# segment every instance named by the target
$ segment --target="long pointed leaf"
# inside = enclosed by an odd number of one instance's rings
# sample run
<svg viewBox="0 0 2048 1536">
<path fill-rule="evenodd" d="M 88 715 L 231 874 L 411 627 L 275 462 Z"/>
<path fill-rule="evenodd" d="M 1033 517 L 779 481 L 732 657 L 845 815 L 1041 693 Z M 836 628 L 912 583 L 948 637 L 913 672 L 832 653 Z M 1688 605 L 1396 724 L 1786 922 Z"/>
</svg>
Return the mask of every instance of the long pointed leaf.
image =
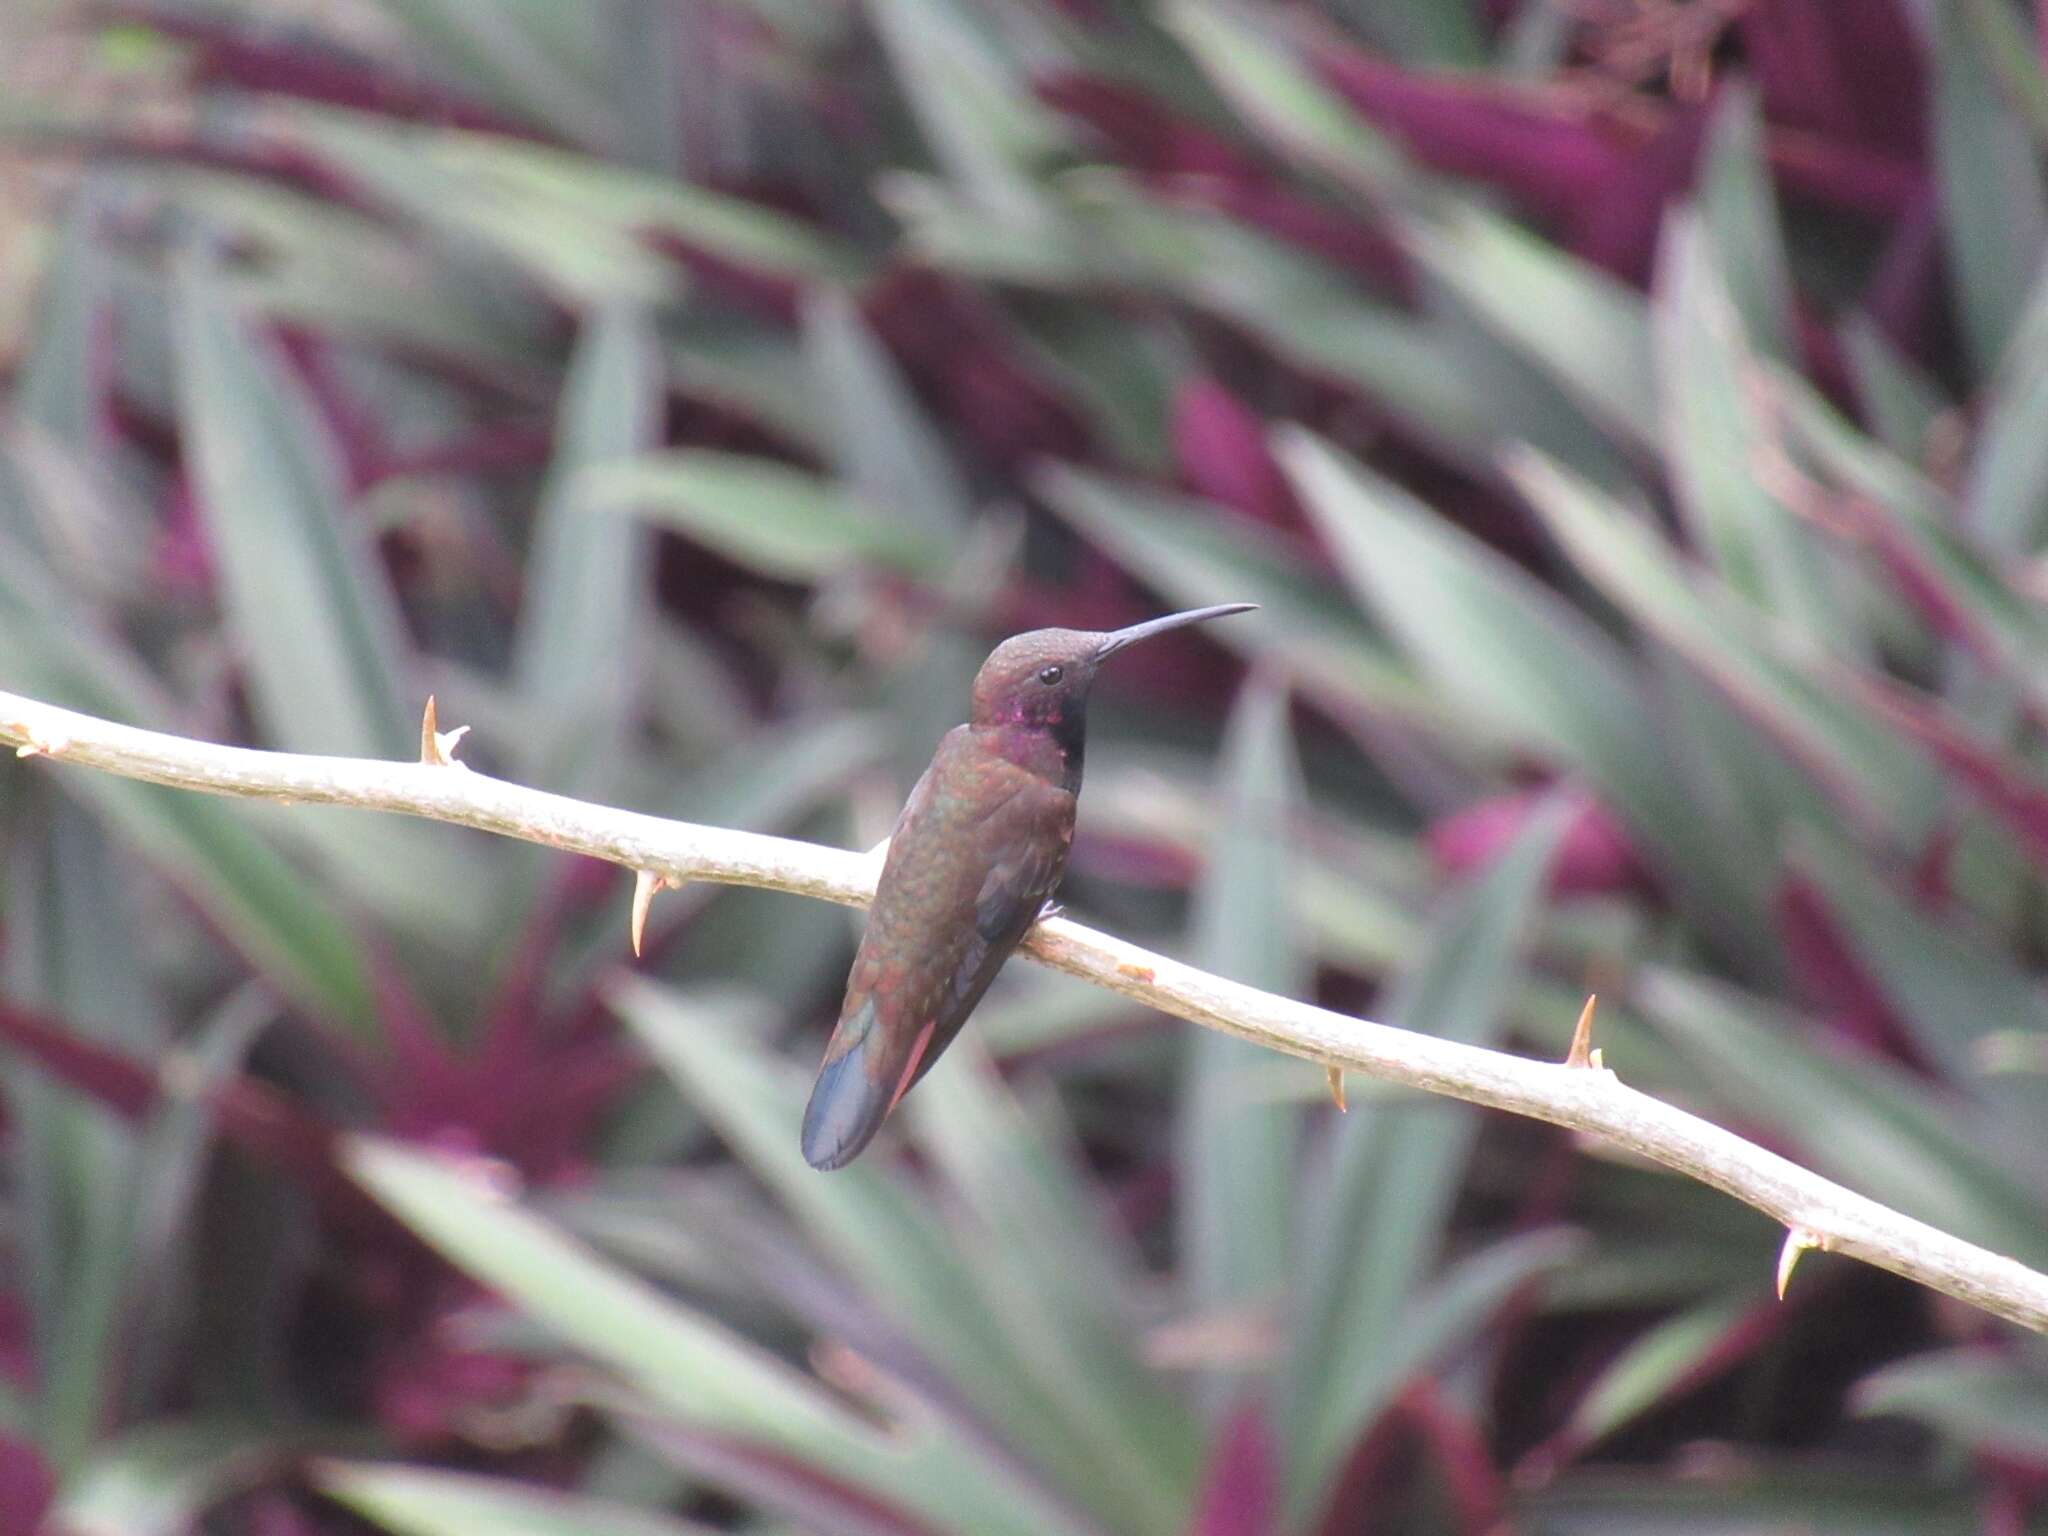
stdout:
<svg viewBox="0 0 2048 1536">
<path fill-rule="evenodd" d="M 941 439 L 923 413 L 898 369 L 845 293 L 828 288 L 812 299 L 805 312 L 805 350 L 812 374 L 828 400 L 835 422 L 835 459 L 842 476 L 861 501 L 899 520 L 913 532 L 944 547 L 956 542 L 972 510 L 972 500 Z"/>
<path fill-rule="evenodd" d="M 396 1465 L 326 1462 L 313 1468 L 313 1482 L 328 1496 L 400 1536 L 703 1536 L 709 1528 L 620 1504 L 535 1488 L 519 1480 Z"/>
<path fill-rule="evenodd" d="M 1697 824 L 1667 750 L 1643 723 L 1654 713 L 1639 671 L 1618 644 L 1557 595 L 1400 489 L 1306 434 L 1289 433 L 1280 441 L 1280 456 L 1350 583 L 1460 712 L 1461 730 L 1500 735 L 1519 750 L 1542 754 L 1585 775 L 1653 847 L 1660 868 L 1716 925 L 1754 931 L 1762 926 L 1764 898 L 1755 874 L 1732 861 Z"/>
<path fill-rule="evenodd" d="M 1341 1458 L 1418 1363 L 1401 1338 L 1411 1301 L 1443 1241 L 1450 1208 L 1478 1124 L 1464 1107 L 1388 1101 L 1358 1106 L 1335 1127 L 1332 1165 L 1306 1267 L 1305 1294 L 1291 1348 L 1289 1402 L 1294 1473 L 1289 1480 L 1297 1514 L 1319 1495 Z M 1560 802 L 1538 816 L 1479 885 L 1464 894 L 1434 929 L 1428 948 L 1398 983 L 1385 1011 L 1390 1022 L 1474 1044 L 1494 1039 L 1515 981 L 1522 945 L 1570 811 Z"/>
<path fill-rule="evenodd" d="M 1587 483 L 1532 454 L 1516 454 L 1509 472 L 1574 561 L 1616 602 L 1721 690 L 1843 807 L 1873 823 L 1912 825 L 1927 809 L 1931 778 L 1876 721 L 1782 658 L 1772 644 L 1779 632 L 1761 631 L 1753 611 L 1700 574 L 1695 573 L 1643 523 Z"/>
<path fill-rule="evenodd" d="M 2033 1264 L 2048 1258 L 2048 1238 L 2038 1194 L 1968 1133 L 1972 1117 L 1950 1096 L 1892 1067 L 1820 1049 L 1800 1039 L 1790 1020 L 1770 1012 L 1762 1000 L 1697 976 L 1660 968 L 1643 975 L 1633 997 L 1653 1026 L 1700 1066 L 1731 1114 L 1767 1130 L 1810 1165 L 1907 1212 Z"/>
<path fill-rule="evenodd" d="M 478 1179 L 392 1143 L 362 1139 L 348 1144 L 344 1162 L 353 1176 L 435 1247 L 534 1316 L 560 1338 L 610 1366 L 678 1423 L 792 1458 L 942 1529 L 964 1527 L 1019 1535 L 1064 1528 L 931 1422 L 904 1423 L 892 1437 L 874 1428 L 787 1365 L 616 1268 Z"/>
<path fill-rule="evenodd" d="M 767 1061 L 700 1005 L 671 992 L 638 983 L 615 990 L 612 1003 L 676 1083 L 789 1208 L 813 1237 L 948 1375 L 951 1388 L 1050 1467 L 1071 1465 L 1077 1441 L 1022 1359 L 999 1314 L 987 1304 L 948 1232 L 916 1192 L 890 1176 L 871 1156 L 823 1180 L 803 1161 L 795 1132 L 802 1106 L 796 1083 L 775 1074 Z"/>
<path fill-rule="evenodd" d="M 575 782 L 591 764 L 607 762 L 624 742 L 636 655 L 649 622 L 647 536 L 638 523 L 595 505 L 582 492 L 590 467 L 628 459 L 653 447 L 660 429 L 661 369 L 652 332 L 644 315 L 609 307 L 588 319 L 563 389 L 555 450 L 536 521 L 513 672 L 532 717 L 526 744 L 529 763 L 549 766 Z"/>
<path fill-rule="evenodd" d="M 254 710 L 272 741 L 293 751 L 409 757 L 410 712 L 401 706 L 397 658 L 401 629 L 395 598 L 369 547 L 366 528 L 346 523 L 334 454 L 300 391 L 234 312 L 218 276 L 191 259 L 179 279 L 176 321 L 182 433 L 220 565 L 224 602 L 249 679 Z"/>
<path fill-rule="evenodd" d="M 1299 1112 L 1294 1105 L 1262 1091 L 1269 1054 L 1210 1031 L 1199 1031 L 1189 1040 L 1178 1135 L 1180 1264 L 1194 1305 L 1208 1311 L 1277 1306 L 1285 1296 L 1292 1272 L 1292 1211 Z M 1287 717 L 1288 695 L 1269 678 L 1254 678 L 1236 707 L 1226 741 L 1217 828 L 1195 904 L 1192 952 L 1198 963 L 1234 979 L 1285 995 L 1301 995 L 1308 977 L 1290 906 L 1293 825 L 1300 793 Z"/>
<path fill-rule="evenodd" d="M 1937 178 L 1948 251 L 1955 269 L 1959 320 L 1979 373 L 1988 374 L 2002 355 L 2025 310 L 2027 296 L 2048 245 L 2048 192 L 2043 189 L 2041 168 L 2021 121 L 2009 110 L 1973 30 L 1966 4 L 1931 5 L 1935 149 L 1941 171 Z"/>
</svg>

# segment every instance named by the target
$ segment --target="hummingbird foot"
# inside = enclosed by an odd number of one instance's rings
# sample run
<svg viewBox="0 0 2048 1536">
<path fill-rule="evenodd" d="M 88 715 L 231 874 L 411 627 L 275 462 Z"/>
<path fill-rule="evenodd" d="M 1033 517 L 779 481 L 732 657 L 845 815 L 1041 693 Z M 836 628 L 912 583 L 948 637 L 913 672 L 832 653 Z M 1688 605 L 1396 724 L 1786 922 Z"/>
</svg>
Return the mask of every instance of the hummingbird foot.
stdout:
<svg viewBox="0 0 2048 1536">
<path fill-rule="evenodd" d="M 1047 899 L 1041 907 L 1034 922 L 1043 922 L 1063 917 L 1065 910 L 1064 905 L 1056 900 Z"/>
</svg>

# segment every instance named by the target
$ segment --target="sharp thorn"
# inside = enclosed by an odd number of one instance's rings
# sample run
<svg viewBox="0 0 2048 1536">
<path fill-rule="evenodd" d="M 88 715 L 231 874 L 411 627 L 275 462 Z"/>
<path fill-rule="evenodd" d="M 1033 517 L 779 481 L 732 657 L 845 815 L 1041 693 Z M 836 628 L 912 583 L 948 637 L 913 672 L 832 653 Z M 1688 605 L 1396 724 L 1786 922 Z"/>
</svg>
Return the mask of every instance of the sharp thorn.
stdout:
<svg viewBox="0 0 2048 1536">
<path fill-rule="evenodd" d="M 1599 1066 L 1598 1053 L 1591 1048 L 1592 1029 L 1597 1005 L 1597 994 L 1589 994 L 1576 1024 L 1565 1061 L 1567 1067 L 1586 1068 Z"/>
<path fill-rule="evenodd" d="M 1826 1247 L 1824 1241 L 1816 1234 L 1805 1228 L 1794 1227 L 1789 1229 L 1781 1249 L 1776 1270 L 1776 1292 L 1780 1302 L 1785 1299 L 1791 1277 L 1801 1255 L 1809 1249 Z"/>
<path fill-rule="evenodd" d="M 1340 1113 L 1349 1113 L 1346 1099 L 1344 1070 L 1336 1066 L 1327 1066 L 1326 1071 L 1328 1087 L 1331 1099 Z"/>
<path fill-rule="evenodd" d="M 454 754 L 458 743 L 469 729 L 466 725 L 449 732 L 438 730 L 437 705 L 434 695 L 428 695 L 422 717 L 420 763 L 431 766 L 463 766 L 455 761 Z"/>
<path fill-rule="evenodd" d="M 58 755 L 71 745 L 70 739 L 65 735 L 48 733 L 31 722 L 10 722 L 10 729 L 22 738 L 13 755 L 20 759 Z"/>
<path fill-rule="evenodd" d="M 634 955 L 639 958 L 643 952 L 644 929 L 654 896 L 669 885 L 665 878 L 650 871 L 637 869 L 631 916 L 631 939 Z"/>
</svg>

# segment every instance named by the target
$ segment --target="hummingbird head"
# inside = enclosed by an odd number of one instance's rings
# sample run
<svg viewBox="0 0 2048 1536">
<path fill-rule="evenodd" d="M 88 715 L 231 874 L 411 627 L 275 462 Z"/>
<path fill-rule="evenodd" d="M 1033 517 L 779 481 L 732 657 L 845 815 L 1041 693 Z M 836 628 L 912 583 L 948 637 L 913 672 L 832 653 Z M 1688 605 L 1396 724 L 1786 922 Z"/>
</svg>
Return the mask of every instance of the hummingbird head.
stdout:
<svg viewBox="0 0 2048 1536">
<path fill-rule="evenodd" d="M 1134 643 L 1174 629 L 1255 608 L 1254 604 L 1236 603 L 1181 612 L 1110 632 L 1046 629 L 1019 634 L 998 645 L 976 675 L 972 695 L 972 722 L 976 725 L 1043 730 L 1078 743 L 1089 691 L 1098 667 L 1112 655 Z"/>
</svg>

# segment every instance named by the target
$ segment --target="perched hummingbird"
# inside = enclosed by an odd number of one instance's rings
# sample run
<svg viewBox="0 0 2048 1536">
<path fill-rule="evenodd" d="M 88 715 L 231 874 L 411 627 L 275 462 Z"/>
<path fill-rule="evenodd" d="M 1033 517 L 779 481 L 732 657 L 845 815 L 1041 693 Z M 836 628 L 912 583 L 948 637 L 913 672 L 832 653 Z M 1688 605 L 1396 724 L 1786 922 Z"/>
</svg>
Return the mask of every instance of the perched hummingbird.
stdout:
<svg viewBox="0 0 2048 1536">
<path fill-rule="evenodd" d="M 1071 845 L 1083 767 L 1086 703 L 1098 666 L 1125 647 L 1168 631 L 1256 607 L 1241 603 L 1189 610 L 1106 633 L 1047 628 L 1015 636 L 998 645 L 975 676 L 970 722 L 947 733 L 898 817 L 840 1013 L 811 1094 L 802 1127 L 803 1156 L 820 1171 L 841 1168 L 864 1149 L 897 1102 L 951 1043 L 1007 958 L 1045 909 L 1062 875 Z"/>
</svg>

